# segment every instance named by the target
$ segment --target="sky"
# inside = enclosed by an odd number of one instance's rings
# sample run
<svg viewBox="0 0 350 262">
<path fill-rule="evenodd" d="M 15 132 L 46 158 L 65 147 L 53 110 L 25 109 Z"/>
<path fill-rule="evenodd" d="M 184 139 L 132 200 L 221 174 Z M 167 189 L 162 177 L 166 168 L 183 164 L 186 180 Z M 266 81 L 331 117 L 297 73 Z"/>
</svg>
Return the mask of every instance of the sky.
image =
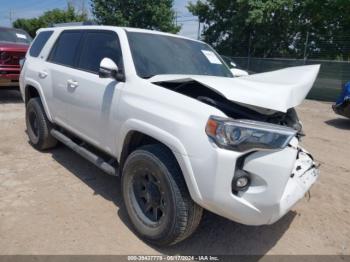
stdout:
<svg viewBox="0 0 350 262">
<path fill-rule="evenodd" d="M 31 18 L 36 17 L 40 15 L 45 11 L 55 8 L 65 8 L 67 5 L 67 0 L 0 0 L 0 26 L 11 26 L 11 22 L 19 18 Z M 179 34 L 189 37 L 193 38 L 197 38 L 197 34 L 198 26 L 197 18 L 192 16 L 187 10 L 186 5 L 192 0 L 174 0 L 174 8 L 177 14 L 178 18 L 178 24 L 182 25 L 182 29 Z M 90 7 L 89 0 L 71 0 L 75 5 L 75 6 L 80 7 L 84 1 L 86 6 L 86 7 Z"/>
</svg>

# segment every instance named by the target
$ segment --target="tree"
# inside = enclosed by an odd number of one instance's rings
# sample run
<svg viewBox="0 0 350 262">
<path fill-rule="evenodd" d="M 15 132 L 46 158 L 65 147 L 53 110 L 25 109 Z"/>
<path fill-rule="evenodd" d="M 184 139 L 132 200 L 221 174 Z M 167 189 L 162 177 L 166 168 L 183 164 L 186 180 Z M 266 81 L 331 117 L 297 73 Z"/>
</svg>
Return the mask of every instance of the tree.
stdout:
<svg viewBox="0 0 350 262">
<path fill-rule="evenodd" d="M 327 0 L 323 1 L 315 0 L 212 0 L 198 1 L 188 6 L 189 11 L 196 15 L 204 25 L 203 36 L 204 40 L 216 46 L 218 50 L 226 54 L 240 56 L 250 55 L 260 57 L 289 56 L 303 58 L 305 49 L 308 55 L 334 59 L 338 58 L 347 59 L 349 55 L 349 47 L 350 41 L 338 41 L 346 36 L 350 37 L 350 18 L 349 14 L 350 8 L 349 0 Z M 305 47 L 306 39 L 308 43 Z"/>
<path fill-rule="evenodd" d="M 13 22 L 13 27 L 22 29 L 26 31 L 33 37 L 35 36 L 36 32 L 39 28 L 44 28 L 56 23 L 79 22 L 87 20 L 87 15 L 84 11 L 80 14 L 77 13 L 72 5 L 68 4 L 67 10 L 55 9 L 46 12 L 42 15 L 37 18 L 27 19 L 18 19 Z"/>
<path fill-rule="evenodd" d="M 175 14 L 172 8 L 173 4 L 173 0 L 92 0 L 92 11 L 97 19 L 98 23 L 108 25 L 112 25 L 134 27 L 159 30 L 167 32 L 176 33 L 180 30 L 180 27 L 174 24 Z"/>
</svg>

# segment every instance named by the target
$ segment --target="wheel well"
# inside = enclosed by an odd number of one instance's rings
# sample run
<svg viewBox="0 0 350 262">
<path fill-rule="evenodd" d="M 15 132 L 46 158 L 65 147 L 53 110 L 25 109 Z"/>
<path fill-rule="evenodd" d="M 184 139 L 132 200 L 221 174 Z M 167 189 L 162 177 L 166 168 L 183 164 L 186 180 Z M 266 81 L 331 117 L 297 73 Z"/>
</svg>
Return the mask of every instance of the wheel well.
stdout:
<svg viewBox="0 0 350 262">
<path fill-rule="evenodd" d="M 173 156 L 176 161 L 176 158 L 171 149 L 163 143 L 156 139 L 143 133 L 136 131 L 130 131 L 125 138 L 123 147 L 119 163 L 121 171 L 122 171 L 125 162 L 128 156 L 134 151 L 138 148 L 145 145 L 154 144 L 158 144 L 163 146 L 166 147 Z"/>
<path fill-rule="evenodd" d="M 25 92 L 25 103 L 27 104 L 30 99 L 36 97 L 40 97 L 39 93 L 35 87 L 28 85 L 27 87 L 26 85 Z"/>
</svg>

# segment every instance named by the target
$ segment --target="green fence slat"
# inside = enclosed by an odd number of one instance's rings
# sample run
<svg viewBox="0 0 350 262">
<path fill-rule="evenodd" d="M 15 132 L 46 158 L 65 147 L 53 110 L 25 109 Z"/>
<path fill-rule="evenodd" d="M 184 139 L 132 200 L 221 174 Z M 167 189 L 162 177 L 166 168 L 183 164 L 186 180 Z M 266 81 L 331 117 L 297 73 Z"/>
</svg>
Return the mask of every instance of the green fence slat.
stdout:
<svg viewBox="0 0 350 262">
<path fill-rule="evenodd" d="M 313 87 L 308 96 L 309 99 L 334 102 L 340 93 L 342 88 L 350 79 L 350 63 L 341 61 L 318 60 L 307 59 L 309 60 L 298 59 L 265 58 L 258 58 L 238 57 L 231 57 L 239 67 L 256 73 L 266 72 L 280 69 L 288 67 L 317 64 L 321 64 L 321 69 L 317 79 Z"/>
</svg>

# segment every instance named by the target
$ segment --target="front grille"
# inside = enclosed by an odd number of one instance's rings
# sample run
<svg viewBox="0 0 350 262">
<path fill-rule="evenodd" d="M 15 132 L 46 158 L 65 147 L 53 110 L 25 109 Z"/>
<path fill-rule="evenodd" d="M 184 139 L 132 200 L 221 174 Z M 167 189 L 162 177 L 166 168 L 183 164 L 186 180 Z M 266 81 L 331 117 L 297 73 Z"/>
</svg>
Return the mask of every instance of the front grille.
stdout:
<svg viewBox="0 0 350 262">
<path fill-rule="evenodd" d="M 0 64 L 3 65 L 19 65 L 19 61 L 25 57 L 25 52 L 19 52 L 7 51 L 4 51 L 0 52 Z"/>
</svg>

